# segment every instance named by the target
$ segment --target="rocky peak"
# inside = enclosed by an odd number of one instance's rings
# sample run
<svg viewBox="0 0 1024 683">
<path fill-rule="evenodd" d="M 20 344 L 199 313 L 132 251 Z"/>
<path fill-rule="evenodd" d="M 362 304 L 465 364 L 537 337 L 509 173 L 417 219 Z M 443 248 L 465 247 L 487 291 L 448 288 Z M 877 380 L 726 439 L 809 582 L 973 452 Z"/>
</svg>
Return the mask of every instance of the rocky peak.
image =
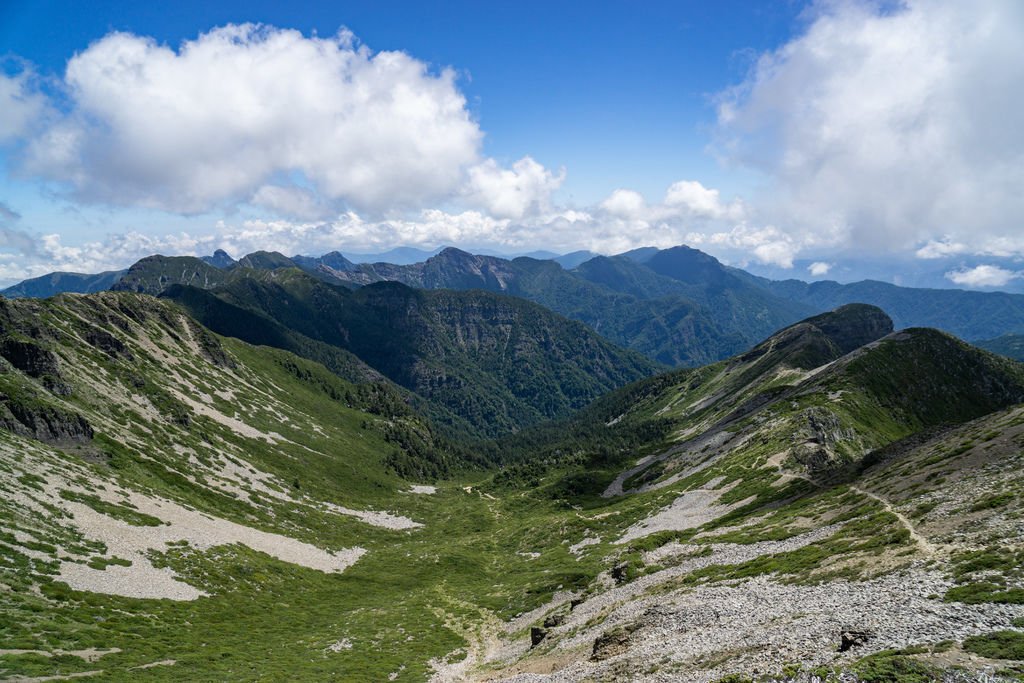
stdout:
<svg viewBox="0 0 1024 683">
<path fill-rule="evenodd" d="M 218 268 L 225 269 L 233 266 L 236 262 L 227 252 L 222 249 L 218 249 L 210 256 L 205 256 L 200 259 L 208 264 Z"/>
</svg>

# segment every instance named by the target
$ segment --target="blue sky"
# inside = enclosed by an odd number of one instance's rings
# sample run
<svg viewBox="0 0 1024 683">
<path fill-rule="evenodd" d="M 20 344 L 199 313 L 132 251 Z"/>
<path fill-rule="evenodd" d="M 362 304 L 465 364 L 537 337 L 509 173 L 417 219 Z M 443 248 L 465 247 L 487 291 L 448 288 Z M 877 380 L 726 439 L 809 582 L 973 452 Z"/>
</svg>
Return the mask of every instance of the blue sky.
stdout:
<svg viewBox="0 0 1024 683">
<path fill-rule="evenodd" d="M 824 277 L 841 261 L 884 253 L 949 264 L 951 285 L 1000 286 L 1019 279 L 1022 141 L 1012 125 L 1024 55 L 1014 43 L 1024 25 L 1019 3 L 993 1 L 978 9 L 961 3 L 779 2 L 569 3 L 232 3 L 8 2 L 0 5 L 0 55 L 6 55 L 0 93 L 0 280 L 10 280 L 58 268 L 76 270 L 123 267 L 145 252 L 186 253 L 264 248 L 306 252 L 380 250 L 402 244 L 430 247 L 443 243 L 505 251 L 592 249 L 611 253 L 644 244 L 691 243 L 734 263 L 771 268 L 803 277 Z"/>
<path fill-rule="evenodd" d="M 328 36 L 344 25 L 373 50 L 402 50 L 435 67 L 451 66 L 460 73 L 459 85 L 486 134 L 483 152 L 507 163 L 528 154 L 548 167 L 569 169 L 565 191 L 579 202 L 596 202 L 626 184 L 643 192 L 660 193 L 685 171 L 712 179 L 723 177 L 716 161 L 705 151 L 715 116 L 713 97 L 726 85 L 741 80 L 757 54 L 786 42 L 805 3 L 795 2 L 725 2 L 597 3 L 503 2 L 280 3 L 276 2 L 175 3 L 75 2 L 10 2 L 0 8 L 0 52 L 25 58 L 46 73 L 62 74 L 68 59 L 111 31 L 127 31 L 174 46 L 214 27 L 232 23 L 254 22 Z"/>
</svg>

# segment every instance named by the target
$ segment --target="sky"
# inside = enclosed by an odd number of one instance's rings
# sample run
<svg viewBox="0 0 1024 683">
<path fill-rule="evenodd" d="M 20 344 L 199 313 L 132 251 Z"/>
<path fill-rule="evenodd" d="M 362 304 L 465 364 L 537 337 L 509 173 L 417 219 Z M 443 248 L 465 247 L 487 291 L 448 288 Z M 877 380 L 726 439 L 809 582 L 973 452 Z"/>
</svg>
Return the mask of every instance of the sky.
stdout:
<svg viewBox="0 0 1024 683">
<path fill-rule="evenodd" d="M 927 272 L 945 286 L 1010 289 L 1024 285 L 1024 129 L 1018 122 L 1024 99 L 1024 4 L 1017 0 L 937 1 L 614 2 L 146 3 L 0 0 L 0 283 L 58 270 L 88 272 L 123 268 L 150 253 L 204 255 L 222 247 L 236 257 L 258 249 L 307 254 L 376 252 L 403 245 L 430 249 L 445 244 L 500 253 L 592 251 L 611 254 L 642 246 L 690 245 L 757 272 L 803 279 L 873 277 L 898 281 L 909 272 Z"/>
</svg>

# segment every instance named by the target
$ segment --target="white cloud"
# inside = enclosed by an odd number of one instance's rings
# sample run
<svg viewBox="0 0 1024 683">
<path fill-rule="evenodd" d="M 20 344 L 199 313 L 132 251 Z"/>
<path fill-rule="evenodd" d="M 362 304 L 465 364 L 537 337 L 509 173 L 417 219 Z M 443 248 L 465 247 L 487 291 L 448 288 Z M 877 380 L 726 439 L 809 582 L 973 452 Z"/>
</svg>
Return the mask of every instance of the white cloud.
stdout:
<svg viewBox="0 0 1024 683">
<path fill-rule="evenodd" d="M 986 265 L 982 264 L 970 269 L 964 268 L 956 271 L 946 272 L 945 277 L 955 283 L 961 285 L 974 288 L 981 287 L 999 287 L 1004 286 L 1014 279 L 1022 277 L 1023 273 L 1011 271 L 994 265 Z"/>
<path fill-rule="evenodd" d="M 800 249 L 800 245 L 787 233 L 772 225 L 758 228 L 740 224 L 728 231 L 721 231 L 708 234 L 700 233 L 690 235 L 690 240 L 696 244 L 704 243 L 753 255 L 760 262 L 779 266 L 785 268 L 792 268 L 794 259 Z"/>
<path fill-rule="evenodd" d="M 640 220 L 647 218 L 648 208 L 646 201 L 642 195 L 636 191 L 625 189 L 616 189 L 604 200 L 600 203 L 599 208 L 611 215 L 618 218 Z"/>
<path fill-rule="evenodd" d="M 245 24 L 220 27 L 183 44 L 177 50 L 129 33 L 112 33 L 69 60 L 64 80 L 71 113 L 32 141 L 26 159 L 26 171 L 67 184 L 79 200 L 195 213 L 256 198 L 280 205 L 290 187 L 279 188 L 278 178 L 297 174 L 323 198 L 372 211 L 419 204 L 455 193 L 464 180 L 466 166 L 477 163 L 482 133 L 468 112 L 451 70 L 432 73 L 425 64 L 401 52 L 371 52 L 344 32 L 332 38 L 305 37 L 297 31 Z"/>
<path fill-rule="evenodd" d="M 953 241 L 948 238 L 937 240 L 930 240 L 916 251 L 915 254 L 918 258 L 925 259 L 939 259 L 968 252 L 971 249 L 965 244 Z"/>
<path fill-rule="evenodd" d="M 897 4 L 833 0 L 815 5 L 805 33 L 775 51 L 761 56 L 744 83 L 723 95 L 719 110 L 720 151 L 727 159 L 765 171 L 771 189 L 760 205 L 766 215 L 801 242 L 818 234 L 825 223 L 836 244 L 874 249 L 910 248 L 932 240 L 922 257 L 941 251 L 935 240 L 973 250 L 1016 231 L 1024 211 L 1024 128 L 1018 124 L 1024 105 L 1024 41 L 1019 39 L 1024 20 L 1024 4 L 1014 0 L 992 0 L 984 3 L 911 0 Z"/>
<path fill-rule="evenodd" d="M 564 169 L 556 175 L 528 156 L 514 163 L 511 169 L 502 169 L 493 159 L 489 159 L 469 169 L 465 197 L 470 203 L 485 209 L 493 216 L 500 218 L 522 219 L 527 214 L 540 212 L 549 209 L 551 194 L 560 187 L 565 178 Z"/>
<path fill-rule="evenodd" d="M 818 277 L 826 275 L 831 269 L 833 264 L 824 262 L 814 262 L 808 266 L 807 270 L 813 277 Z"/>
<path fill-rule="evenodd" d="M 665 206 L 677 209 L 683 209 L 689 214 L 695 217 L 714 219 L 741 220 L 744 216 L 744 208 L 741 202 L 735 201 L 729 204 L 725 204 L 721 201 L 718 190 L 706 188 L 699 181 L 678 181 L 669 187 L 666 193 L 664 201 Z"/>
<path fill-rule="evenodd" d="M 18 74 L 10 76 L 0 72 L 0 143 L 16 141 L 30 131 L 47 112 L 46 99 L 32 88 L 32 72 L 23 71 Z"/>
</svg>

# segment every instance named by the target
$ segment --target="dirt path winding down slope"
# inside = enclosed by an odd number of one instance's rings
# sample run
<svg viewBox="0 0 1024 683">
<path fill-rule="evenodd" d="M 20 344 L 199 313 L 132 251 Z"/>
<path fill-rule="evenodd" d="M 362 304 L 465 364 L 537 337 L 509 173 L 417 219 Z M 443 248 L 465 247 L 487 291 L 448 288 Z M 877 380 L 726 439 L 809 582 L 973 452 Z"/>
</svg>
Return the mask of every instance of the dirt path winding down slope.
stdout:
<svg viewBox="0 0 1024 683">
<path fill-rule="evenodd" d="M 853 491 L 873 499 L 882 504 L 885 510 L 893 514 L 908 531 L 911 537 L 921 548 L 924 553 L 930 557 L 936 556 L 939 552 L 938 548 L 922 535 L 917 530 L 911 520 L 897 510 L 889 501 L 874 493 L 866 490 L 854 485 L 848 487 Z"/>
</svg>

